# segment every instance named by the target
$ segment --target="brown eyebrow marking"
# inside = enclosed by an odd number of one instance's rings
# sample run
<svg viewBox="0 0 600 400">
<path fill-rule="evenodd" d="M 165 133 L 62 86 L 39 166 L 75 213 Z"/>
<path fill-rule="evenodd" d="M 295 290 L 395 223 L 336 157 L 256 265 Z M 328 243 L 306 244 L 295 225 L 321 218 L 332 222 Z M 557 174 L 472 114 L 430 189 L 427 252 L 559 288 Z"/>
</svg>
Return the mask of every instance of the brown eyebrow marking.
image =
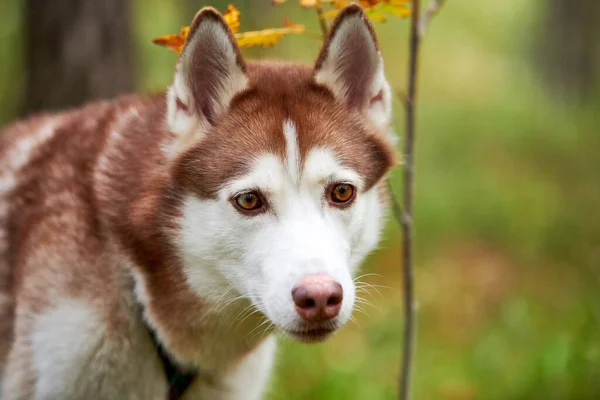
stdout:
<svg viewBox="0 0 600 400">
<path fill-rule="evenodd" d="M 309 151 L 317 147 L 331 150 L 342 164 L 356 171 L 361 176 L 367 190 L 378 182 L 394 163 L 394 153 L 391 147 L 375 129 L 366 124 L 364 116 L 337 101 L 329 90 L 315 83 L 312 67 L 271 63 L 249 63 L 247 70 L 249 80 L 248 89 L 234 97 L 229 109 L 202 141 L 183 155 L 177 164 L 175 175 L 176 182 L 202 198 L 216 198 L 219 189 L 234 178 L 248 173 L 253 161 L 263 154 L 274 153 L 286 165 L 287 145 L 283 130 L 284 124 L 288 119 L 294 124 L 299 155 L 300 172 L 303 168 Z"/>
</svg>

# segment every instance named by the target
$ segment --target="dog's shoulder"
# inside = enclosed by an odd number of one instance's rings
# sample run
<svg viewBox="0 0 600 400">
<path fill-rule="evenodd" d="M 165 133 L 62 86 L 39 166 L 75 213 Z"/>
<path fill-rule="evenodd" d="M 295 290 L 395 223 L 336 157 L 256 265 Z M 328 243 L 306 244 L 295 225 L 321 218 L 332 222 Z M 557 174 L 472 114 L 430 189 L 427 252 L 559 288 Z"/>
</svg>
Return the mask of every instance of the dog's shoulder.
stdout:
<svg viewBox="0 0 600 400">
<path fill-rule="evenodd" d="M 120 337 L 115 333 L 138 337 L 137 342 L 145 344 L 144 353 L 154 354 L 145 330 L 136 326 L 136 307 L 131 297 L 130 279 L 124 272 L 128 259 L 116 249 L 113 239 L 102 224 L 96 191 L 96 171 L 109 142 L 121 123 L 134 115 L 144 114 L 144 110 L 161 99 L 154 97 L 127 96 L 110 101 L 97 101 L 79 108 L 56 113 L 39 114 L 13 123 L 0 131 L 0 370 L 19 337 L 41 337 L 40 346 L 55 334 L 66 340 L 64 348 L 37 350 L 26 346 L 22 351 L 37 353 L 67 351 L 87 337 L 99 341 L 80 344 L 92 348 L 105 336 Z M 11 357 L 19 357 L 19 351 L 13 351 Z M 70 328 L 63 321 L 72 321 Z M 17 324 L 16 315 L 23 316 Z"/>
<path fill-rule="evenodd" d="M 134 96 L 126 96 L 115 100 L 94 102 L 79 108 L 62 112 L 36 115 L 8 126 L 0 135 L 0 288 L 5 287 L 17 297 L 22 288 L 33 286 L 59 294 L 108 294 L 106 287 L 114 277 L 110 265 L 121 261 L 109 259 L 111 238 L 102 225 L 96 194 L 95 171 L 111 133 L 123 118 L 132 113 L 138 113 L 153 100 Z"/>
</svg>

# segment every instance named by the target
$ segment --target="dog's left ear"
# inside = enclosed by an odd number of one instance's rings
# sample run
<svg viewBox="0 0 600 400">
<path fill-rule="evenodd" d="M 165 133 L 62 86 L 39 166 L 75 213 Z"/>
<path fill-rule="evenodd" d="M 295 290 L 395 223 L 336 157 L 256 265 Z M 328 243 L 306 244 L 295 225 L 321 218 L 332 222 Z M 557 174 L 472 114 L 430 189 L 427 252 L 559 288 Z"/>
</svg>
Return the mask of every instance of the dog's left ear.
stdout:
<svg viewBox="0 0 600 400">
<path fill-rule="evenodd" d="M 246 67 L 233 34 L 221 15 L 214 8 L 204 7 L 195 17 L 190 27 L 187 39 L 177 63 L 174 81 L 168 93 L 168 119 L 169 129 L 184 140 L 188 140 L 188 136 L 196 136 L 207 130 L 229 106 L 233 97 L 246 88 L 247 82 L 245 71 Z"/>
<path fill-rule="evenodd" d="M 383 63 L 378 44 L 373 28 L 359 5 L 353 4 L 342 9 L 334 21 L 329 34 L 322 48 L 315 66 L 315 78 L 316 82 L 329 88 L 338 99 L 346 103 L 348 107 L 353 108 L 365 113 L 374 124 L 380 127 L 387 127 L 391 119 L 391 89 L 384 76 Z"/>
</svg>

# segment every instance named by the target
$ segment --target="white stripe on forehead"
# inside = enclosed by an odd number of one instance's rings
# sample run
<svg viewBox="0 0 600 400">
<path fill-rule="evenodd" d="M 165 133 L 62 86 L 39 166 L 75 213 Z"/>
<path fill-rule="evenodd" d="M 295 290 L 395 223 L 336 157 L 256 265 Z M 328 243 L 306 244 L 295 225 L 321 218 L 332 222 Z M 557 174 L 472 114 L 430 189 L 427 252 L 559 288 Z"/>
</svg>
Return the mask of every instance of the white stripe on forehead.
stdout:
<svg viewBox="0 0 600 400">
<path fill-rule="evenodd" d="M 290 120 L 286 120 L 283 125 L 283 132 L 286 142 L 286 167 L 289 175 L 293 183 L 298 184 L 300 177 L 300 152 L 298 144 L 297 132 L 294 123 Z"/>
</svg>

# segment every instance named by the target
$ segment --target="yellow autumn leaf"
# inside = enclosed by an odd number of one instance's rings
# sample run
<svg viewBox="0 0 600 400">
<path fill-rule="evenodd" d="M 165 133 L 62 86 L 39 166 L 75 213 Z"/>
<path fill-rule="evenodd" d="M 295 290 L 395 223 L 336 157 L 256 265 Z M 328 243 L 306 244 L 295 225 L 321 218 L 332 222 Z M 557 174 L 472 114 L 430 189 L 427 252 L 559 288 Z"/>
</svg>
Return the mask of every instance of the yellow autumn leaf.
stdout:
<svg viewBox="0 0 600 400">
<path fill-rule="evenodd" d="M 403 6 L 412 2 L 412 0 L 340 0 L 298 0 L 299 4 L 303 7 L 308 8 L 313 8 L 316 6 L 330 5 L 338 9 L 342 8 L 347 5 L 353 2 L 358 2 L 364 9 L 375 7 L 381 5 L 390 5 L 394 7 Z M 277 5 L 285 3 L 288 0 L 272 0 L 273 5 Z"/>
<path fill-rule="evenodd" d="M 225 13 L 223 14 L 223 18 L 234 34 L 238 33 L 240 26 L 240 13 L 238 9 L 232 4 L 230 4 L 227 9 Z"/>
<path fill-rule="evenodd" d="M 333 0 L 299 0 L 299 4 L 303 7 L 308 8 L 312 8 L 318 5 L 325 3 L 329 3 Z M 272 3 L 276 5 L 282 4 L 286 2 L 288 0 L 272 0 Z"/>
<path fill-rule="evenodd" d="M 323 18 L 328 19 L 332 19 L 336 17 L 339 14 L 340 10 L 338 9 L 334 9 L 323 13 L 322 16 Z"/>
<path fill-rule="evenodd" d="M 242 48 L 254 47 L 258 46 L 267 47 L 275 45 L 278 42 L 286 35 L 291 34 L 299 34 L 305 32 L 305 27 L 302 25 L 292 23 L 289 19 L 285 19 L 283 28 L 268 29 L 257 31 L 246 32 L 237 34 L 236 38 L 238 45 Z"/>
<path fill-rule="evenodd" d="M 365 15 L 371 20 L 382 23 L 386 22 L 387 20 L 386 16 L 377 10 L 373 8 L 370 8 L 365 10 Z"/>
<path fill-rule="evenodd" d="M 382 5 L 390 5 L 395 7 L 398 6 L 404 6 L 407 4 L 412 2 L 412 0 L 359 0 L 358 3 L 364 8 L 370 8 Z M 347 0 L 332 0 L 331 2 L 333 6 L 337 8 L 341 8 L 353 1 Z"/>
<path fill-rule="evenodd" d="M 411 12 L 410 4 L 412 0 L 360 0 L 358 3 L 362 6 L 368 18 L 378 22 L 385 22 L 387 19 L 385 14 L 401 17 L 406 17 L 410 16 Z M 353 1 L 347 0 L 332 0 L 329 2 L 333 7 L 333 9 L 324 13 L 322 17 L 329 19 L 334 18 L 341 11 L 339 10 Z"/>
<path fill-rule="evenodd" d="M 386 5 L 379 7 L 380 11 L 392 15 L 403 18 L 407 18 L 411 15 L 412 9 L 409 7 L 405 5 Z"/>
<path fill-rule="evenodd" d="M 274 45 L 286 35 L 291 34 L 298 34 L 306 32 L 304 25 L 295 24 L 288 19 L 284 19 L 284 27 L 239 33 L 240 23 L 240 12 L 235 6 L 230 4 L 223 16 L 223 18 L 234 34 L 237 42 L 240 47 L 245 48 L 260 46 L 266 47 Z M 180 53 L 182 50 L 189 33 L 189 27 L 183 27 L 179 34 L 167 35 L 153 39 L 153 43 L 163 46 Z M 286 0 L 275 0 L 274 1 L 283 2 Z"/>
<path fill-rule="evenodd" d="M 153 39 L 153 43 L 163 46 L 180 53 L 182 50 L 189 32 L 189 26 L 182 28 L 179 34 L 167 35 Z M 240 23 L 240 11 L 231 3 L 223 15 L 223 18 L 234 34 L 239 31 Z"/>
<path fill-rule="evenodd" d="M 311 8 L 317 5 L 317 3 L 321 3 L 317 0 L 300 0 L 299 2 L 301 6 L 307 8 Z"/>
<path fill-rule="evenodd" d="M 177 52 L 181 52 L 184 42 L 180 35 L 166 35 L 159 37 L 152 40 L 153 43 L 162 46 L 166 47 Z"/>
</svg>

